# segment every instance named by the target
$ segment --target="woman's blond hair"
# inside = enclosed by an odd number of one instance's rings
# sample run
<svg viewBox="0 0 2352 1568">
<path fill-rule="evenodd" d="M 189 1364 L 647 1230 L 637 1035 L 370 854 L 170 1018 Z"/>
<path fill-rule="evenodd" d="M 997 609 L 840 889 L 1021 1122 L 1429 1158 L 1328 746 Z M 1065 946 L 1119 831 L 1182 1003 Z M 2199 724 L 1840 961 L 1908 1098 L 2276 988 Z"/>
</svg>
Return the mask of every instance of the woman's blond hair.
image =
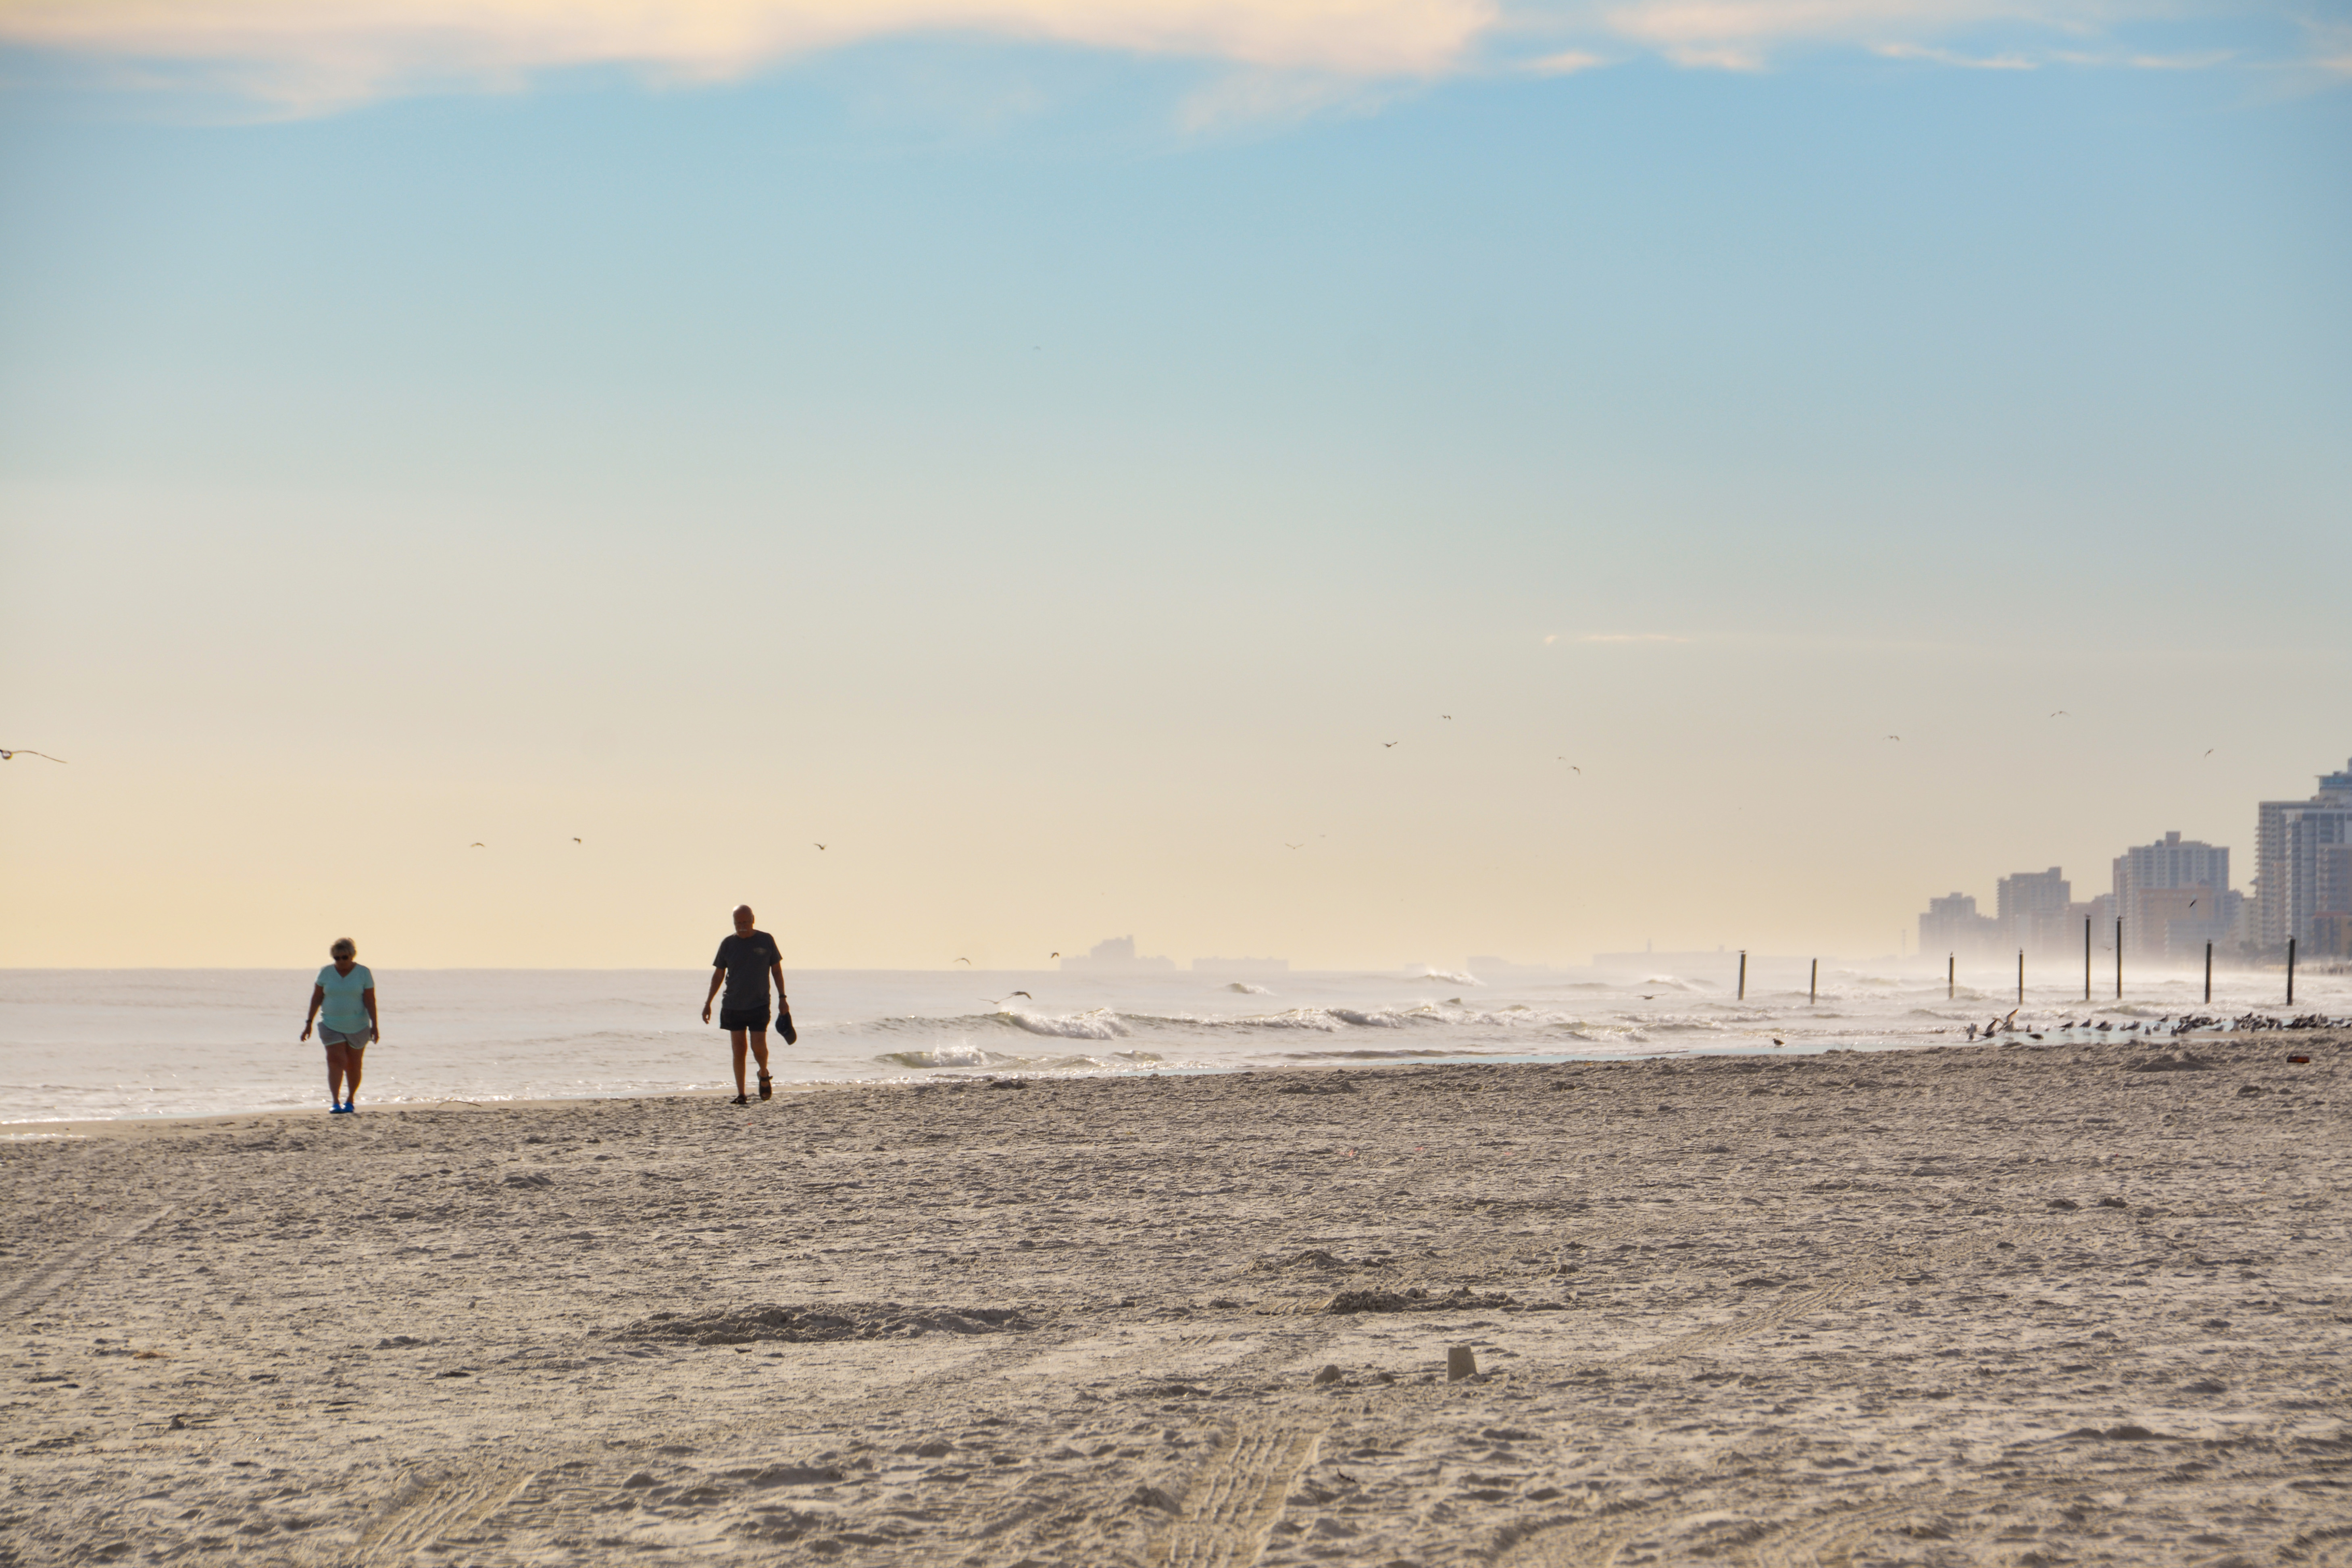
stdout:
<svg viewBox="0 0 2352 1568">
<path fill-rule="evenodd" d="M 330 951 L 331 958 L 356 957 L 357 952 L 356 944 L 350 937 L 338 938 L 331 945 Z"/>
</svg>

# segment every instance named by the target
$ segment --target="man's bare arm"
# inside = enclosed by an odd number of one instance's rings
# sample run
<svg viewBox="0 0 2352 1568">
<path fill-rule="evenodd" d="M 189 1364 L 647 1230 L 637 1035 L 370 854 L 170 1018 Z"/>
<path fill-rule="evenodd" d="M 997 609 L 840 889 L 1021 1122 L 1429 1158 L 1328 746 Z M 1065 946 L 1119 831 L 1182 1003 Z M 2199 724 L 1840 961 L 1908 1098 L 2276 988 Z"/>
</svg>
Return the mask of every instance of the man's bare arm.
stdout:
<svg viewBox="0 0 2352 1568">
<path fill-rule="evenodd" d="M 704 1023 L 709 1022 L 712 1008 L 712 1003 L 718 995 L 726 976 L 727 972 L 724 966 L 715 967 L 702 1014 Z"/>
<path fill-rule="evenodd" d="M 772 964 L 771 970 L 779 1000 L 780 1005 L 787 1000 L 784 979 L 780 959 Z"/>
</svg>

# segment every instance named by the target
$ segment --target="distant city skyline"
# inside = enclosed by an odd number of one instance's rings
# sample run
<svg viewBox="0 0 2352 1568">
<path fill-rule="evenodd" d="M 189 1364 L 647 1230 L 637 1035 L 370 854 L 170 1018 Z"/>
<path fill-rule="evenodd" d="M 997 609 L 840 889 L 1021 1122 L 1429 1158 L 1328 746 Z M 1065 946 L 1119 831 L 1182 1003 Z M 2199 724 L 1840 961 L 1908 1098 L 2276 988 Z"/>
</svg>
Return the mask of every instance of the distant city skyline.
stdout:
<svg viewBox="0 0 2352 1568">
<path fill-rule="evenodd" d="M 2150 844 L 2131 846 L 2112 861 L 2110 891 L 2088 900 L 2074 901 L 2061 867 L 2000 878 L 1996 915 L 1982 915 L 1973 895 L 1957 892 L 1930 899 L 1917 923 L 1922 953 L 1946 949 L 1979 957 L 2004 950 L 2047 957 L 2078 943 L 2086 929 L 2095 950 L 2104 932 L 2111 952 L 2118 920 L 2126 957 L 2184 963 L 2201 958 L 2207 944 L 2232 962 L 2282 957 L 2291 937 L 2309 957 L 2351 957 L 2343 922 L 2352 918 L 2352 760 L 2344 771 L 2319 774 L 2317 791 L 2305 801 L 2261 801 L 2255 808 L 2258 871 L 2252 898 L 2231 887 L 2231 849 L 2168 831 Z"/>
</svg>

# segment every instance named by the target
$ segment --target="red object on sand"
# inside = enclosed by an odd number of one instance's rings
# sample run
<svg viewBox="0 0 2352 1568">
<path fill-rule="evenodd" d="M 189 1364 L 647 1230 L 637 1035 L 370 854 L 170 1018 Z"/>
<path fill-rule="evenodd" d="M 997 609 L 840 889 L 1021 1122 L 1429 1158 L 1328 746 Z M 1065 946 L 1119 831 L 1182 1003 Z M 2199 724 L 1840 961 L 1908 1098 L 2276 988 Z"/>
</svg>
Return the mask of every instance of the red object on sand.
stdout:
<svg viewBox="0 0 2352 1568">
<path fill-rule="evenodd" d="M 2286 1059 L 2291 1064 L 2307 1064 L 2310 1060 L 2309 1056 L 2300 1055 L 2291 1055 Z"/>
</svg>

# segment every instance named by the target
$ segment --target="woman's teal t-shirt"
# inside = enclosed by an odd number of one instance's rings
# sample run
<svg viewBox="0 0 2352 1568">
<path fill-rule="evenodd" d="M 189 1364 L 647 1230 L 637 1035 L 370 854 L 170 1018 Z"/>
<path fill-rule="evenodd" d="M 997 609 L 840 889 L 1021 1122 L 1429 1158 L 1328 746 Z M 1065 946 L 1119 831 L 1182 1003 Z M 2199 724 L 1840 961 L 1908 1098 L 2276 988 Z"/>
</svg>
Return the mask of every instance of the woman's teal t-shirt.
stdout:
<svg viewBox="0 0 2352 1568">
<path fill-rule="evenodd" d="M 370 1027 L 370 1018 L 362 999 L 362 993 L 373 988 L 373 975 L 365 965 L 354 963 L 349 974 L 340 974 L 332 963 L 320 969 L 316 984 L 325 993 L 320 1021 L 324 1026 L 341 1033 L 352 1033 Z"/>
</svg>

